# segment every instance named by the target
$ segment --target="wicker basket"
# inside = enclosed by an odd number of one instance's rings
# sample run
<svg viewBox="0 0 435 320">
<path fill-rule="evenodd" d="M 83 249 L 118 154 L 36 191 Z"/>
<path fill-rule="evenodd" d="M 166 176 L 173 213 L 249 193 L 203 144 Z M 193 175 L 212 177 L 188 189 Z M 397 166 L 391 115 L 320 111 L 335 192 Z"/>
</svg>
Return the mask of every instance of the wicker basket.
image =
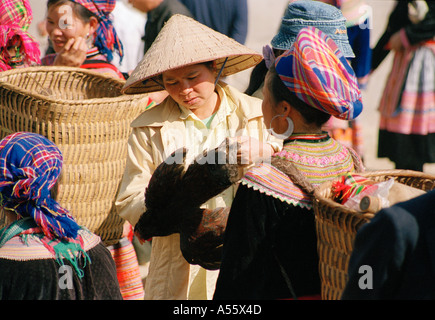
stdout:
<svg viewBox="0 0 435 320">
<path fill-rule="evenodd" d="M 0 74 L 0 139 L 16 131 L 34 132 L 45 136 L 58 145 L 64 156 L 63 172 L 59 185 L 58 202 L 73 214 L 79 224 L 98 234 L 107 245 L 117 242 L 122 234 L 124 220 L 117 215 L 113 204 L 125 166 L 127 153 L 127 140 L 131 130 L 130 123 L 148 106 L 148 97 L 144 95 L 121 95 L 121 89 L 126 81 L 109 77 L 84 69 L 64 67 L 34 67 L 7 71 Z"/>
<path fill-rule="evenodd" d="M 323 300 L 336 300 L 340 299 L 348 278 L 347 272 L 349 260 L 353 249 L 353 242 L 358 229 L 364 224 L 370 221 L 373 215 L 368 213 L 362 214 L 348 208 L 332 200 L 332 180 L 319 186 L 315 193 L 314 208 L 318 241 L 319 267 L 322 285 L 321 292 Z M 397 182 L 401 183 L 426 191 L 431 190 L 435 188 L 435 176 L 428 174 L 407 170 L 387 170 L 383 171 L 376 171 L 361 173 L 360 175 L 379 182 L 393 178 Z"/>
</svg>

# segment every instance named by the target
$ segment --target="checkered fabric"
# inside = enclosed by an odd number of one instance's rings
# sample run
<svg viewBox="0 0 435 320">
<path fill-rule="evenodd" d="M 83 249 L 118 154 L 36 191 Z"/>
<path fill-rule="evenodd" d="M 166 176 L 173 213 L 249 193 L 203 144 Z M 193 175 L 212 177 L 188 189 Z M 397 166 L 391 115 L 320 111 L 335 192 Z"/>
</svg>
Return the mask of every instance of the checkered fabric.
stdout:
<svg viewBox="0 0 435 320">
<path fill-rule="evenodd" d="M 33 18 L 32 15 L 32 10 L 28 0 L 2 0 L 2 3 L 0 7 L 0 25 L 11 25 L 16 26 L 27 32 L 28 28 L 29 28 Z"/>
<path fill-rule="evenodd" d="M 9 64 L 10 57 L 6 50 L 6 48 L 12 44 L 10 42 L 17 38 L 20 40 L 20 53 L 23 57 L 23 60 L 26 65 L 31 65 L 32 63 L 39 64 L 40 62 L 40 52 L 39 45 L 27 32 L 28 29 L 32 21 L 32 11 L 28 0 L 2 0 L 2 4 L 0 6 L 0 71 L 5 71 L 12 68 Z"/>
<path fill-rule="evenodd" d="M 41 229 L 48 238 L 75 239 L 80 228 L 68 211 L 60 206 L 50 195 L 50 190 L 55 184 L 61 172 L 63 157 L 57 146 L 46 138 L 38 134 L 26 132 L 18 132 L 10 135 L 0 141 L 0 206 L 13 211 L 21 217 L 31 217 Z"/>
<path fill-rule="evenodd" d="M 305 102 L 309 105 L 331 115 L 344 120 L 351 120 L 357 117 L 362 111 L 362 96 L 353 70 L 342 53 L 333 40 L 320 30 L 313 27 L 308 27 L 300 31 L 293 46 L 275 61 L 275 66 L 278 74 L 283 82 L 289 90 L 296 94 L 298 98 Z"/>
</svg>

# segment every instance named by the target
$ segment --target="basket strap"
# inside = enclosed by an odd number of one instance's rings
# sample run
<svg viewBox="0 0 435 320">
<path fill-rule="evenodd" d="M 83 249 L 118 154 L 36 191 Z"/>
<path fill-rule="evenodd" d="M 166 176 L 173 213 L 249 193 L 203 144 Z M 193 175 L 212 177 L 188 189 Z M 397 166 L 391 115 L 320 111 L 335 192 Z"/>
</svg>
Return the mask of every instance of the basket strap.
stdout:
<svg viewBox="0 0 435 320">
<path fill-rule="evenodd" d="M 287 160 L 275 157 L 272 157 L 271 164 L 280 170 L 284 173 L 288 175 L 292 182 L 303 190 L 309 195 L 313 198 L 314 194 L 315 188 L 301 172 L 293 163 Z"/>
</svg>

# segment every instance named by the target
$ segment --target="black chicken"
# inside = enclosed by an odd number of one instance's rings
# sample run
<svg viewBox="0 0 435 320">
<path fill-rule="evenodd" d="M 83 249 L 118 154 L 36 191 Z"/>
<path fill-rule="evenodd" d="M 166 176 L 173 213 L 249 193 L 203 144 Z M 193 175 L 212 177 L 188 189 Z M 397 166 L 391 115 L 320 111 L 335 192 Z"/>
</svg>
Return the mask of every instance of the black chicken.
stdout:
<svg viewBox="0 0 435 320">
<path fill-rule="evenodd" d="M 171 154 L 171 156 L 158 166 L 154 172 L 145 191 L 145 200 L 146 212 L 143 213 L 135 227 L 135 232 L 137 232 L 141 239 L 146 240 L 155 236 L 166 236 L 179 232 L 180 218 L 181 220 L 180 204 L 170 200 L 172 196 L 180 192 L 182 178 L 186 170 L 185 165 L 185 161 L 187 153 L 187 149 L 180 149 Z"/>
<path fill-rule="evenodd" d="M 229 208 L 221 208 L 210 210 L 199 208 L 202 204 L 222 192 L 240 179 L 243 166 L 236 163 L 233 156 L 239 146 L 235 143 L 209 151 L 198 157 L 189 165 L 185 164 L 187 149 L 179 149 L 157 167 L 145 192 L 145 203 L 147 210 L 140 218 L 135 227 L 135 231 L 141 239 L 148 239 L 155 236 L 165 236 L 175 233 L 180 233 L 180 248 L 185 259 L 192 264 L 198 264 L 207 269 L 219 269 L 223 239 Z"/>
</svg>

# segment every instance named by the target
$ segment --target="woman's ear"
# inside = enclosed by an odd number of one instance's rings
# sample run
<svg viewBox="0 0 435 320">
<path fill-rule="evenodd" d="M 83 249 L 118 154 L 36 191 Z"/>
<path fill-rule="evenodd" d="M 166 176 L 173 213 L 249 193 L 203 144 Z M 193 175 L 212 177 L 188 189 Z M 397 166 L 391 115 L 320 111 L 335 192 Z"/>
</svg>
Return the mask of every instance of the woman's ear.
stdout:
<svg viewBox="0 0 435 320">
<path fill-rule="evenodd" d="M 99 23 L 98 19 L 95 17 L 91 17 L 89 21 L 89 34 L 91 34 L 91 35 L 95 33 L 98 27 Z"/>
<path fill-rule="evenodd" d="M 276 109 L 277 113 L 278 114 L 282 115 L 284 117 L 289 117 L 292 111 L 292 108 L 290 104 L 286 101 L 283 100 L 279 102 Z"/>
</svg>

